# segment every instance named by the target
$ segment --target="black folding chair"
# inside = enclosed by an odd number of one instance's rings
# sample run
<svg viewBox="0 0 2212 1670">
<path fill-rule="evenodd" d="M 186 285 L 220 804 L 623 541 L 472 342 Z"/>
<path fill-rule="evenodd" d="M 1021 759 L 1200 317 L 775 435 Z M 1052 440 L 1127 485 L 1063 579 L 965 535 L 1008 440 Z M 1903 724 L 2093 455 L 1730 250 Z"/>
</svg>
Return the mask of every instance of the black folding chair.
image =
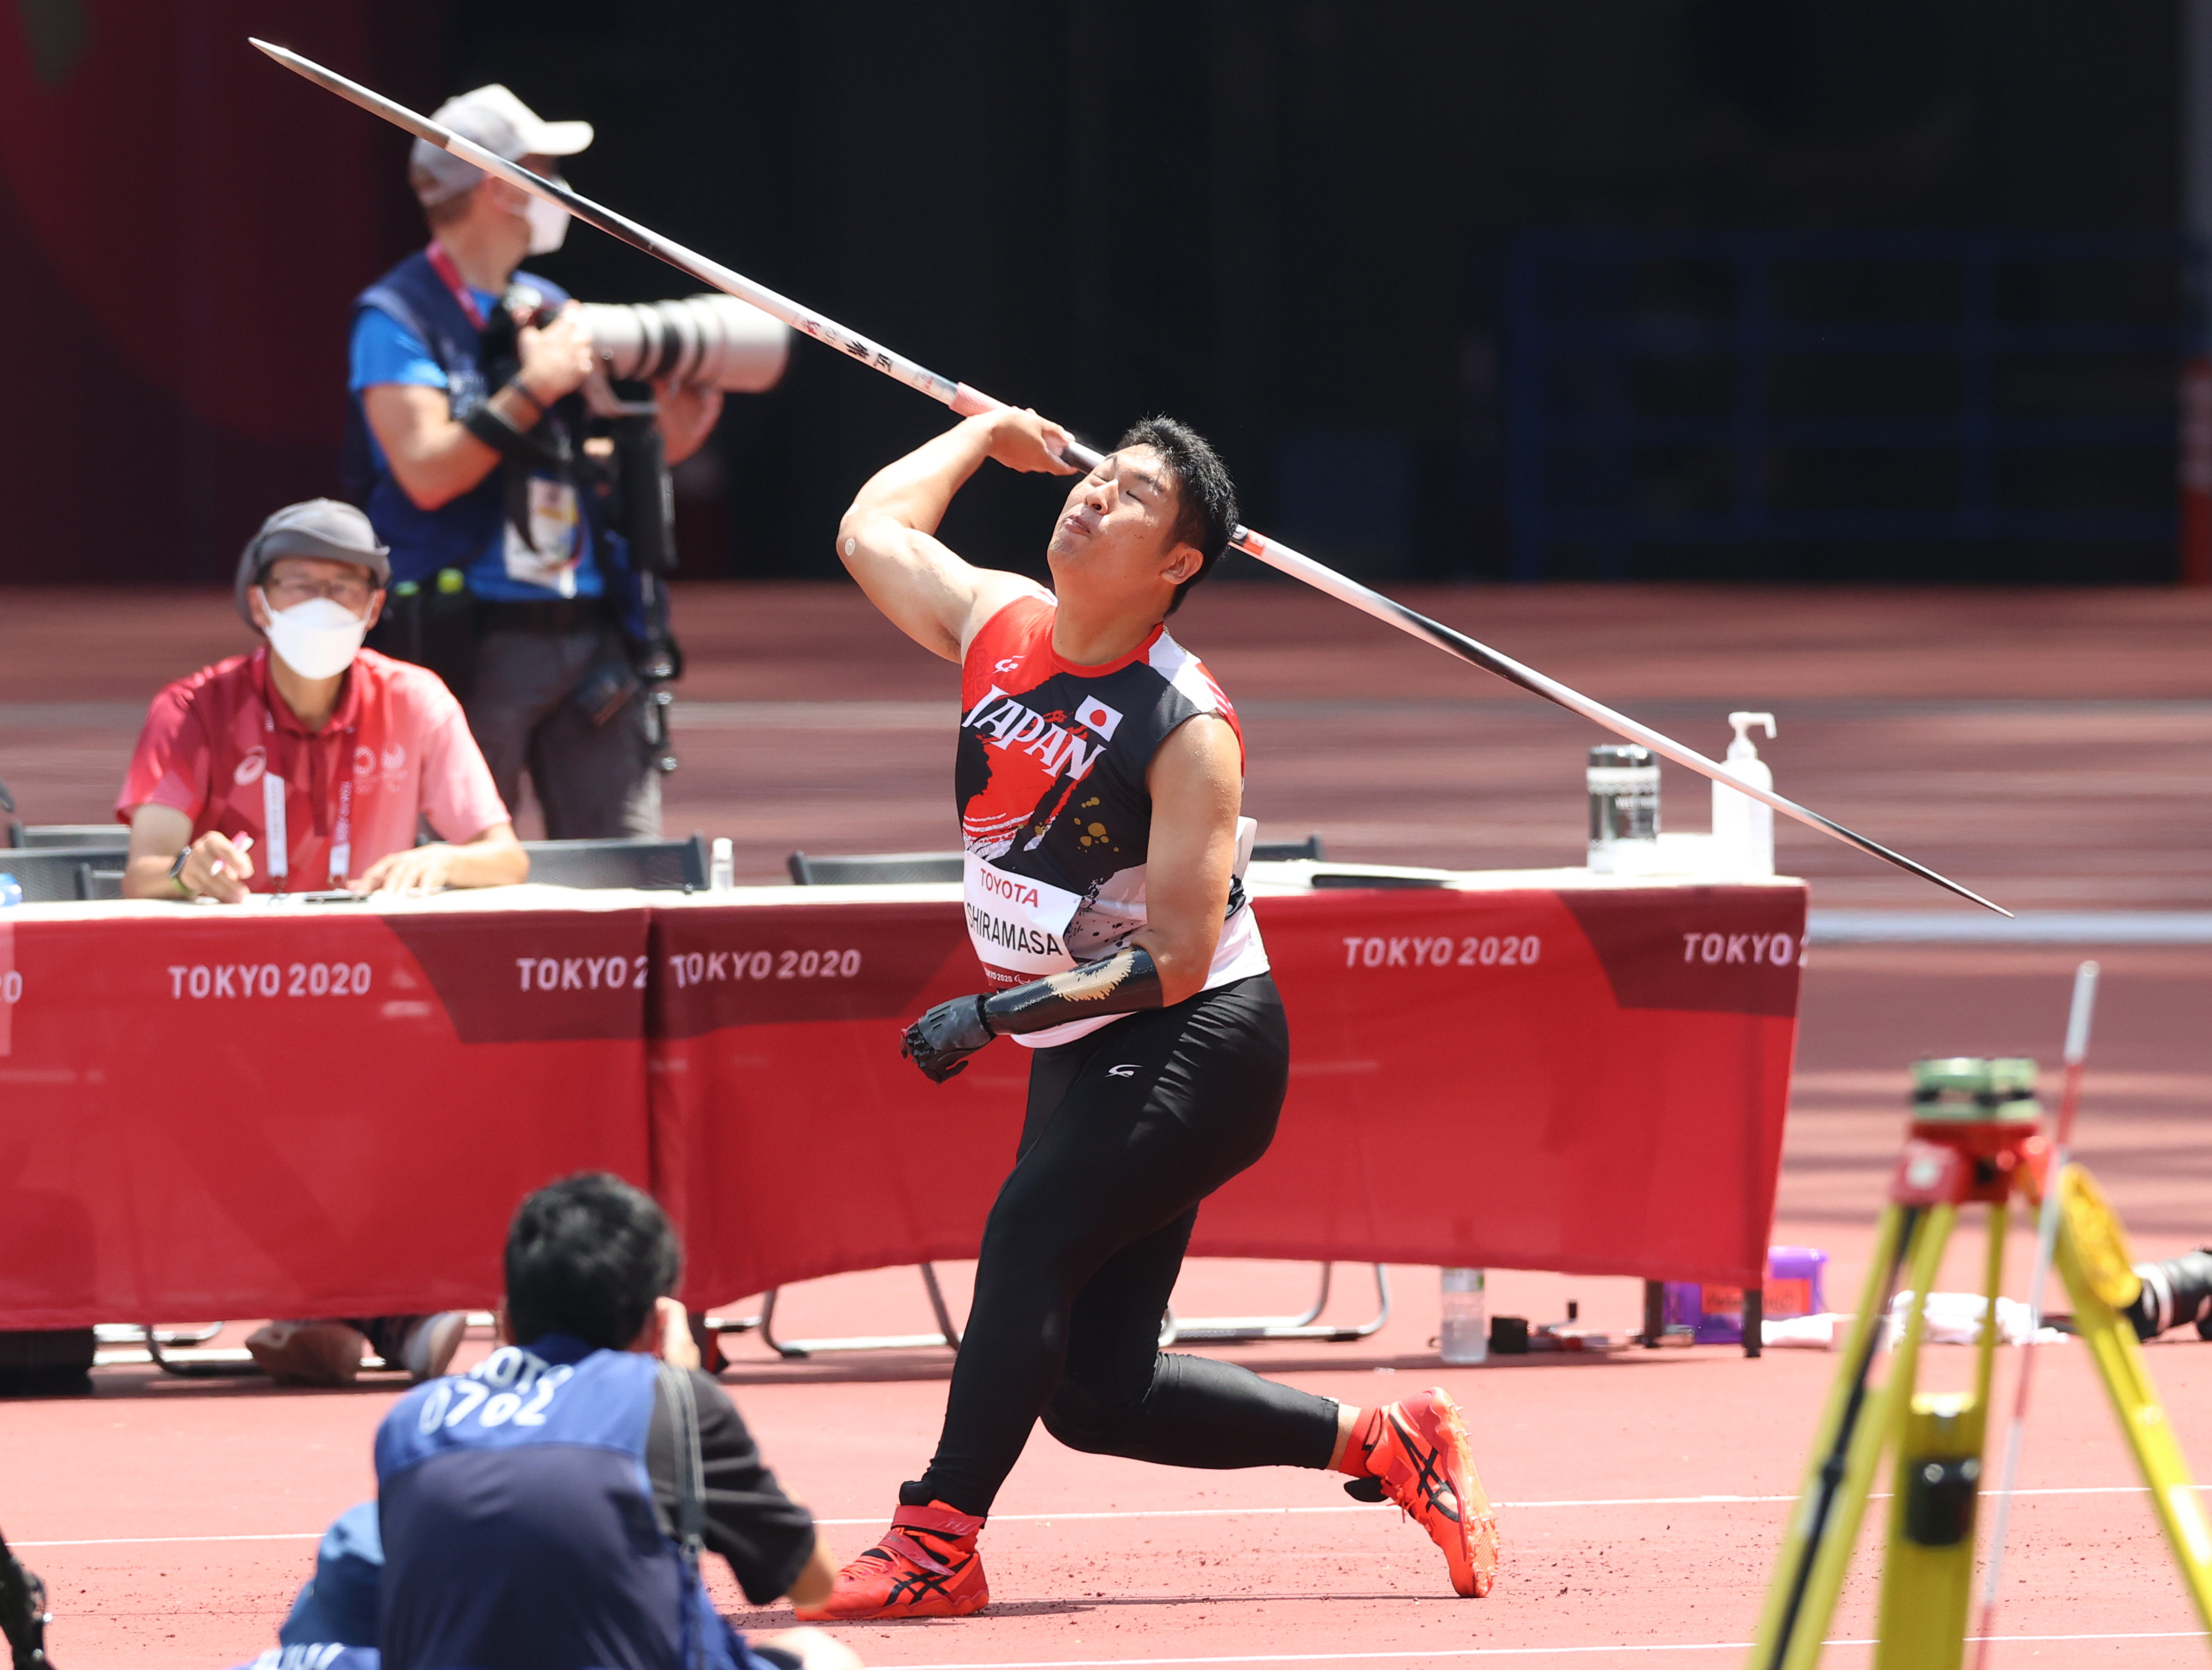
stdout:
<svg viewBox="0 0 2212 1670">
<path fill-rule="evenodd" d="M 96 848 L 121 852 L 128 850 L 130 831 L 121 823 L 110 822 L 103 824 L 21 825 L 16 845 L 24 848 Z"/>
<path fill-rule="evenodd" d="M 787 859 L 787 869 L 794 885 L 905 884 L 958 882 L 963 877 L 963 858 L 961 853 L 897 853 L 833 856 L 814 856 L 793 851 Z"/>
<path fill-rule="evenodd" d="M 820 856 L 795 851 L 787 857 L 787 869 L 794 885 L 850 885 L 956 882 L 963 877 L 962 853 L 892 853 L 842 856 Z M 1322 837 L 1312 833 L 1301 842 L 1256 843 L 1251 857 L 1263 862 L 1319 861 L 1323 857 Z"/>
<path fill-rule="evenodd" d="M 0 850 L 0 871 L 13 875 L 20 884 L 24 903 L 52 903 L 119 898 L 125 849 L 113 847 L 24 847 Z"/>
<path fill-rule="evenodd" d="M 530 882 L 586 889 L 619 888 L 690 892 L 705 890 L 708 880 L 706 842 L 697 832 L 684 839 L 622 838 L 523 842 L 531 861 Z"/>
</svg>

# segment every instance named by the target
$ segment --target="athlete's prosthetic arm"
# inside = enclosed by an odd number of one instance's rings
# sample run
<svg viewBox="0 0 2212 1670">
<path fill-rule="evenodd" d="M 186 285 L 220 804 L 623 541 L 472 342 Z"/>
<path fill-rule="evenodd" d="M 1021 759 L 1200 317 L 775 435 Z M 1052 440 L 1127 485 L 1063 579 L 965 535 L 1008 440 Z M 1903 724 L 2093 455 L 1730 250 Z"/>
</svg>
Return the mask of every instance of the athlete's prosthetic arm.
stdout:
<svg viewBox="0 0 2212 1670">
<path fill-rule="evenodd" d="M 1070 1022 L 1161 1007 L 1164 995 L 1158 972 L 1149 953 L 1140 947 L 1127 947 L 1079 967 L 994 993 L 964 996 L 939 1005 L 924 1014 L 905 1033 L 902 1051 L 934 1082 L 942 1082 L 965 1070 L 966 1059 L 999 1035 L 1031 1033 Z"/>
</svg>

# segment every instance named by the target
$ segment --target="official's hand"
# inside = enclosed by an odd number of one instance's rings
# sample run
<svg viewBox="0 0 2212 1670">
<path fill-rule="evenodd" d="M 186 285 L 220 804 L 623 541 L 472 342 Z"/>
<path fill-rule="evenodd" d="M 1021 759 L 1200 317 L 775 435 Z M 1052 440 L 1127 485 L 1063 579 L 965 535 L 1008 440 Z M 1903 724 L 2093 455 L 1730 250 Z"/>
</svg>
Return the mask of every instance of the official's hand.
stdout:
<svg viewBox="0 0 2212 1670">
<path fill-rule="evenodd" d="M 990 457 L 1005 466 L 1026 472 L 1043 472 L 1064 476 L 1078 472 L 1073 466 L 1063 461 L 1060 454 L 1073 438 L 1058 425 L 1043 419 L 1030 409 L 1006 408 L 990 415 Z"/>
<path fill-rule="evenodd" d="M 543 326 L 525 326 L 516 333 L 520 380 L 532 396 L 545 405 L 574 392 L 592 372 L 596 359 L 579 304 L 572 301 L 564 304 L 550 321 Z"/>
<path fill-rule="evenodd" d="M 652 384 L 657 411 L 656 423 L 661 433 L 665 457 L 670 465 L 678 464 L 696 453 L 712 431 L 722 411 L 725 396 L 720 389 L 661 380 Z"/>
<path fill-rule="evenodd" d="M 404 896 L 421 896 L 435 893 L 447 886 L 453 850 L 448 844 L 439 843 L 393 852 L 377 861 L 362 876 L 347 884 L 351 891 L 362 893 L 386 892 Z"/>
<path fill-rule="evenodd" d="M 905 1031 L 901 1054 L 913 1061 L 933 1082 L 941 1083 L 965 1070 L 966 1057 L 986 1046 L 994 1036 L 983 1020 L 981 995 L 958 997 L 928 1010 Z"/>
<path fill-rule="evenodd" d="M 189 856 L 178 877 L 190 893 L 232 904 L 243 902 L 251 893 L 246 881 L 256 873 L 250 856 L 222 834 L 210 830 L 191 844 Z"/>
</svg>

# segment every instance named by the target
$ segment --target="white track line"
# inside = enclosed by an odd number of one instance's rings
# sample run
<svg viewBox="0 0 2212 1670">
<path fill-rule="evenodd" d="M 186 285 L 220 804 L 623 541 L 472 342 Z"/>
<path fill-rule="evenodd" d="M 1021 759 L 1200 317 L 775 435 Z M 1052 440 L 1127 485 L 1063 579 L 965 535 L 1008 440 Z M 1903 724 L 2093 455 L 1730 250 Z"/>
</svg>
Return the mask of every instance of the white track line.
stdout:
<svg viewBox="0 0 2212 1670">
<path fill-rule="evenodd" d="M 1220 1508 L 1196 1509 L 1148 1509 L 993 1515 L 991 1523 L 1081 1521 L 1244 1516 L 1261 1517 L 1350 1514 L 1382 1514 L 1395 1511 L 1389 1504 L 1346 1504 L 1341 1506 Z M 1499 1502 L 1493 1506 L 1517 1510 L 1566 1508 L 1612 1508 L 1787 1503 L 1796 1499 L 1793 1495 L 1705 1495 L 1643 1498 L 1581 1498 Z M 317 1539 L 323 1532 L 131 1537 L 13 1541 L 9 1546 L 18 1548 L 225 1543 L 250 1541 Z M 2011 1492 L 2015 1496 L 2148 1494 L 2142 1486 L 2034 1487 Z M 873 1527 L 884 1522 L 880 1515 L 864 1518 L 823 1518 L 815 1522 L 824 1527 Z M 1869 1500 L 1886 1500 L 1888 1493 L 1874 1492 Z M 2212 1492 L 2212 1483 L 2194 1487 Z M 1981 1493 L 1987 1498 L 2000 1494 L 1993 1490 Z"/>
<path fill-rule="evenodd" d="M 1074 1521 L 1238 1516 L 1273 1516 L 1387 1513 L 1395 1511 L 1388 1502 L 1303 1507 L 1118 1510 L 993 1515 L 990 1523 Z M 1799 1499 L 1796 1495 L 1704 1495 L 1641 1498 L 1578 1498 L 1497 1502 L 1494 1508 L 1514 1510 L 1573 1508 L 1616 1508 L 1789 1503 Z M 2105 1486 L 2098 1487 L 2040 1487 L 2014 1490 L 2015 1496 L 2127 1494 L 2138 1496 L 2149 1494 L 2143 1486 Z M 834 1527 L 874 1526 L 883 1522 L 880 1516 L 856 1519 L 821 1519 L 817 1524 Z M 1887 1500 L 1890 1492 L 1870 1492 L 1868 1500 Z M 2000 1493 L 1991 1490 L 1981 1495 L 1992 1498 Z M 2212 1484 L 2195 1487 L 2212 1491 Z"/>
<path fill-rule="evenodd" d="M 917 1663 L 883 1666 L 880 1670 L 1121 1670 L 1125 1667 L 1166 1665 L 1225 1665 L 1388 1661 L 1404 1661 L 1601 1654 L 1744 1651 L 1754 1645 L 1750 1642 L 1717 1642 L 1695 1643 L 1598 1643 L 1569 1646 L 1485 1648 L 1198 1656 L 1152 1656 L 1121 1659 Z M 2031 1643 L 2120 1641 L 2132 1639 L 2204 1639 L 2209 1632 L 2198 1631 L 2002 1635 L 1990 1639 Z M 1870 1647 L 1877 1644 L 1874 1638 L 1830 1638 L 1823 1647 Z"/>
<path fill-rule="evenodd" d="M 160 1537 L 138 1537 L 15 1541 L 9 1545 L 11 1549 L 139 1545 L 208 1544 L 258 1541 L 319 1539 L 325 1533 L 319 1532 L 278 1533 L 249 1533 Z"/>
</svg>

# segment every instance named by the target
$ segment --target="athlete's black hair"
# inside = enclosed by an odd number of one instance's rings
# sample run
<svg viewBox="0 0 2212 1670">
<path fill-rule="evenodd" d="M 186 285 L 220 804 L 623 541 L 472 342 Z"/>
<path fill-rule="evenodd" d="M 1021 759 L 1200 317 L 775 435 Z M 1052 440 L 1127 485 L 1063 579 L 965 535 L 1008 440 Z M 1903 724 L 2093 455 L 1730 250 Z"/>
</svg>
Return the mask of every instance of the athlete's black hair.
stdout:
<svg viewBox="0 0 2212 1670">
<path fill-rule="evenodd" d="M 1189 544 L 1201 552 L 1203 562 L 1199 572 L 1177 586 L 1168 612 L 1171 615 L 1182 604 L 1187 594 L 1206 576 L 1225 551 L 1230 535 L 1239 519 L 1235 488 L 1223 461 L 1207 440 L 1183 424 L 1161 414 L 1139 419 L 1124 432 L 1114 451 L 1140 446 L 1151 448 L 1168 465 L 1176 481 L 1178 515 L 1171 536 L 1176 544 Z"/>
<path fill-rule="evenodd" d="M 672 1291 L 681 1271 L 681 1251 L 675 1232 L 661 1209 L 648 1195 L 610 1173 L 577 1173 L 539 1190 L 524 1199 L 512 1222 L 505 1253 L 506 1301 L 509 1330 L 516 1343 L 527 1344 L 545 1333 L 563 1333 L 604 1349 L 624 1349 L 635 1340 L 659 1297 Z"/>
</svg>

